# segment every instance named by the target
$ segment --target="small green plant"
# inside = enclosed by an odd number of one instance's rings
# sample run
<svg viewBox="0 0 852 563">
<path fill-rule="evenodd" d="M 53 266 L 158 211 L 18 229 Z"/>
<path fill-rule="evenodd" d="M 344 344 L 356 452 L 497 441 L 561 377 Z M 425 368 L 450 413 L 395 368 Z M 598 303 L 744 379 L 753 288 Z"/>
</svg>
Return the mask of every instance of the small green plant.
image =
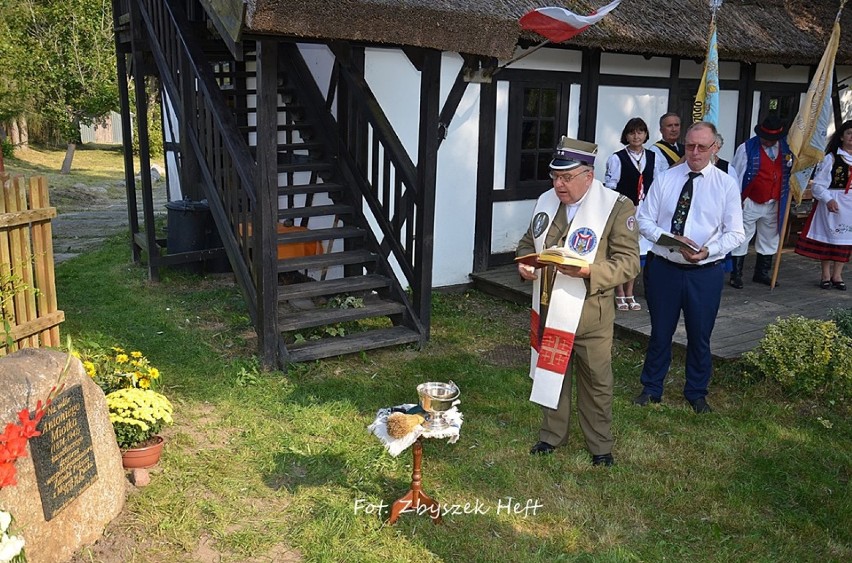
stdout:
<svg viewBox="0 0 852 563">
<path fill-rule="evenodd" d="M 298 344 L 310 340 L 317 340 L 327 337 L 342 337 L 351 332 L 357 327 L 357 323 L 351 322 L 347 323 L 337 323 L 330 325 L 323 326 L 293 334 L 294 342 Z M 328 309 L 351 309 L 364 308 L 364 302 L 363 298 L 349 295 L 336 295 L 328 300 L 325 306 Z"/>
<path fill-rule="evenodd" d="M 8 139 L 0 139 L 0 146 L 2 146 L 2 153 L 4 158 L 13 158 L 16 148 L 14 144 Z"/>
<path fill-rule="evenodd" d="M 785 393 L 792 396 L 813 397 L 842 401 L 852 396 L 852 339 L 842 333 L 833 321 L 809 319 L 799 316 L 792 316 L 785 319 L 779 319 L 767 327 L 766 334 L 755 349 L 743 355 L 743 362 L 749 376 L 755 379 L 765 378 L 777 383 Z"/>
<path fill-rule="evenodd" d="M 830 318 L 837 326 L 841 333 L 850 338 L 852 338 L 852 308 L 847 308 L 845 309 L 832 309 L 830 312 Z"/>
<path fill-rule="evenodd" d="M 329 308 L 346 309 L 363 308 L 364 304 L 363 298 L 349 295 L 338 295 L 331 298 L 325 307 Z"/>
<path fill-rule="evenodd" d="M 106 396 L 110 419 L 113 425 L 117 441 L 120 448 L 130 448 L 140 445 L 153 437 L 166 425 L 172 424 L 173 406 L 166 397 L 150 389 L 127 388 L 112 392 Z"/>
<path fill-rule="evenodd" d="M 12 336 L 12 324 L 15 320 L 15 297 L 29 291 L 33 292 L 34 297 L 39 294 L 38 289 L 27 284 L 21 276 L 20 276 L 5 269 L 0 275 L 0 317 L 2 317 L 4 341 L 2 345 L 6 347 L 7 351 L 13 351 L 16 342 Z"/>
<path fill-rule="evenodd" d="M 235 379 L 236 386 L 242 387 L 253 386 L 259 384 L 260 367 L 258 359 L 256 357 L 252 357 L 247 361 L 245 365 L 240 366 Z"/>
</svg>

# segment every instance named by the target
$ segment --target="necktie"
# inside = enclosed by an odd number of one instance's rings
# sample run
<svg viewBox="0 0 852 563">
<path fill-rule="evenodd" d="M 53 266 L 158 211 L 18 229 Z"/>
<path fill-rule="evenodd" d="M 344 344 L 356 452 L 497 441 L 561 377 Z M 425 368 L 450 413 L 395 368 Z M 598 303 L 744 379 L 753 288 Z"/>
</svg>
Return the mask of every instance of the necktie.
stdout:
<svg viewBox="0 0 852 563">
<path fill-rule="evenodd" d="M 693 182 L 696 177 L 702 176 L 701 172 L 689 172 L 689 177 L 685 183 L 679 196 L 671 224 L 671 233 L 674 235 L 683 235 L 685 224 L 689 211 L 692 199 L 693 191 Z"/>
</svg>

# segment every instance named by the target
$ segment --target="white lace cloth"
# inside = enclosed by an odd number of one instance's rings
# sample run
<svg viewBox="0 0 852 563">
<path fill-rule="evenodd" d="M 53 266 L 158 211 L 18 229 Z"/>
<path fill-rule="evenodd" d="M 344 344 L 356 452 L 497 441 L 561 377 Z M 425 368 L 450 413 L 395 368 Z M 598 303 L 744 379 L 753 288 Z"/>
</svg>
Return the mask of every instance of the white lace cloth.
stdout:
<svg viewBox="0 0 852 563">
<path fill-rule="evenodd" d="M 381 441 L 390 455 L 395 457 L 408 448 L 420 437 L 427 438 L 447 438 L 449 443 L 454 443 L 458 440 L 460 433 L 460 428 L 463 422 L 463 414 L 456 408 L 460 401 L 455 401 L 452 407 L 444 413 L 444 420 L 450 425 L 446 428 L 438 430 L 425 430 L 422 424 L 415 426 L 409 434 L 400 438 L 393 438 L 387 432 L 387 420 L 392 408 L 403 408 L 407 411 L 417 404 L 405 404 L 394 407 L 382 408 L 378 410 L 374 421 L 366 428 Z"/>
</svg>

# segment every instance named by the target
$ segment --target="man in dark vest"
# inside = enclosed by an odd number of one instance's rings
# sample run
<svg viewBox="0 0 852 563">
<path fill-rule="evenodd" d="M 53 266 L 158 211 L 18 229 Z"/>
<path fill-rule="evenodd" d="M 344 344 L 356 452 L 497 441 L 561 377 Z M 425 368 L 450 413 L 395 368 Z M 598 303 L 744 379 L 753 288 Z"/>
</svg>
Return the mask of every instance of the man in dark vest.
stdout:
<svg viewBox="0 0 852 563">
<path fill-rule="evenodd" d="M 661 116 L 659 123 L 662 139 L 651 146 L 649 150 L 655 152 L 661 160 L 659 161 L 668 163 L 666 168 L 670 167 L 679 162 L 684 155 L 684 146 L 679 141 L 681 130 L 681 120 L 678 114 L 674 112 L 669 112 Z"/>
<path fill-rule="evenodd" d="M 756 264 L 752 281 L 771 286 L 771 273 L 774 255 L 778 248 L 783 221 L 781 215 L 785 210 L 786 199 L 789 195 L 789 180 L 794 158 L 785 138 L 786 130 L 777 116 L 769 116 L 754 128 L 756 135 L 739 146 L 731 163 L 739 177 L 739 182 L 743 204 L 743 222 L 745 233 L 745 240 L 740 247 L 732 251 L 733 265 L 729 284 L 738 290 L 743 287 L 742 277 L 745 257 L 751 237 L 755 238 Z"/>
</svg>

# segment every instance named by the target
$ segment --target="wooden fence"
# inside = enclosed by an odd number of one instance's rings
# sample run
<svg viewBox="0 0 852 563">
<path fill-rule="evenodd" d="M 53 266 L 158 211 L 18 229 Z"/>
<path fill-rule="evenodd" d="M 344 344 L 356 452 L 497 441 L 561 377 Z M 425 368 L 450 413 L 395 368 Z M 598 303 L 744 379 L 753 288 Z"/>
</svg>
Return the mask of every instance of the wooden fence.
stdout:
<svg viewBox="0 0 852 563">
<path fill-rule="evenodd" d="M 0 313 L 2 320 L 0 331 L 0 356 L 23 347 L 60 346 L 59 325 L 64 319 L 63 311 L 58 310 L 55 283 L 51 219 L 56 216 L 56 208 L 50 207 L 46 179 L 42 177 L 25 178 L 0 174 L 2 193 L 0 197 L 0 299 Z"/>
</svg>

